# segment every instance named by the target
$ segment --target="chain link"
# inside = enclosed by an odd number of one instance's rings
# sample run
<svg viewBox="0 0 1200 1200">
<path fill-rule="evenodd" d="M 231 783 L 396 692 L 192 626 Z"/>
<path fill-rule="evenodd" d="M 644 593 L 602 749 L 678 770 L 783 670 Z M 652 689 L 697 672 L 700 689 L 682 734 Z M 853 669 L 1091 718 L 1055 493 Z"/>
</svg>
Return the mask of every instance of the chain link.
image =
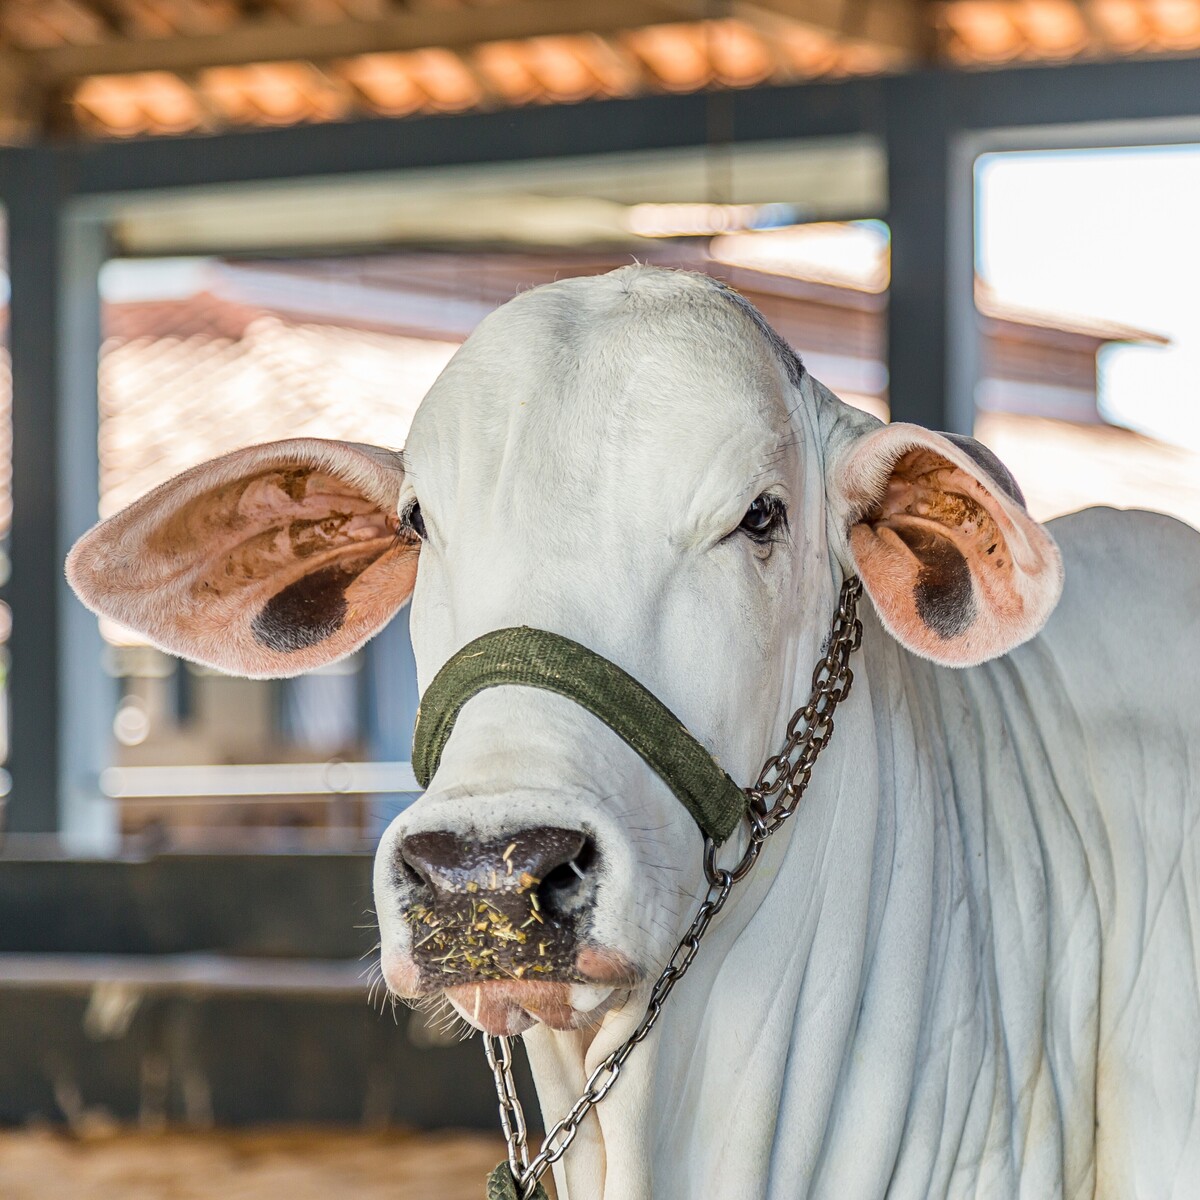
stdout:
<svg viewBox="0 0 1200 1200">
<path fill-rule="evenodd" d="M 566 1115 L 546 1135 L 538 1155 L 529 1160 L 526 1122 L 513 1079 L 511 1041 L 507 1036 L 483 1035 L 484 1050 L 496 1084 L 501 1120 L 513 1176 L 525 1200 L 532 1197 L 544 1172 L 564 1155 L 590 1110 L 610 1092 L 632 1050 L 649 1035 L 668 996 L 690 967 L 709 926 L 724 907 L 735 885 L 750 873 L 765 842 L 793 815 L 808 785 L 815 762 L 832 737 L 834 710 L 848 696 L 854 677 L 848 661 L 861 644 L 862 625 L 856 614 L 862 587 L 859 578 L 851 576 L 844 582 L 825 655 L 813 671 L 811 698 L 788 720 L 786 742 L 780 753 L 767 760 L 755 784 L 747 789 L 749 830 L 746 848 L 735 867 L 722 869 L 716 862 L 717 845 L 706 837 L 703 863 L 709 888 L 689 928 L 651 990 L 646 1011 L 633 1032 L 592 1071 L 579 1098 Z"/>
</svg>

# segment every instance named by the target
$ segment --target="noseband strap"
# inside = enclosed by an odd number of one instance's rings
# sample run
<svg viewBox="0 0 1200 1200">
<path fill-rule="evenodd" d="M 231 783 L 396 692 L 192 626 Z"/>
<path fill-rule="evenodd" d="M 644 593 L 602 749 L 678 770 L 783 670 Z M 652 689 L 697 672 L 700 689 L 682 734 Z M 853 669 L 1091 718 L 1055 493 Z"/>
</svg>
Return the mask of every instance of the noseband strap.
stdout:
<svg viewBox="0 0 1200 1200">
<path fill-rule="evenodd" d="M 569 638 L 544 630 L 524 626 L 501 629 L 484 635 L 461 649 L 441 668 L 422 697 L 414 731 L 413 770 L 422 788 L 428 788 L 463 705 L 485 688 L 508 685 L 538 688 L 560 694 L 587 709 L 617 734 L 664 780 L 707 837 L 720 844 L 733 832 L 747 809 L 748 797 L 682 723 L 659 699 L 620 667 Z"/>
</svg>

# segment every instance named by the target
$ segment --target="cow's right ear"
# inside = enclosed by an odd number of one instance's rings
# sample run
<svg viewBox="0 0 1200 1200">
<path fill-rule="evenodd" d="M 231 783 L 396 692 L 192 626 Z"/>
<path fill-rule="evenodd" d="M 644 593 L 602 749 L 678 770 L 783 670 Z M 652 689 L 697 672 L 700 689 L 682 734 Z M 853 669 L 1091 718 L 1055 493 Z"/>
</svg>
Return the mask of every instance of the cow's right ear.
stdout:
<svg viewBox="0 0 1200 1200">
<path fill-rule="evenodd" d="M 182 473 L 95 527 L 77 542 L 67 560 L 68 581 L 89 608 L 130 628 L 171 653 L 236 674 L 257 677 L 288 677 L 348 655 L 385 625 L 412 595 L 420 542 L 403 530 L 396 510 L 404 474 L 398 453 L 354 443 L 297 438 L 243 449 Z"/>
</svg>

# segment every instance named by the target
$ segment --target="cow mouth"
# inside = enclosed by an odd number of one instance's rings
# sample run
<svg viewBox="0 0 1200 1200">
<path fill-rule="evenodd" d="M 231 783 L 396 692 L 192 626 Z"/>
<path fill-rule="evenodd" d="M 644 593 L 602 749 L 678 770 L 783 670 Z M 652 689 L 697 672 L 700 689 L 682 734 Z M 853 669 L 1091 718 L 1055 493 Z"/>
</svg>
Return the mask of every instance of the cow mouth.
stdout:
<svg viewBox="0 0 1200 1200">
<path fill-rule="evenodd" d="M 441 993 L 469 1024 L 489 1034 L 515 1036 L 539 1022 L 559 1031 L 593 1028 L 608 1011 L 617 1006 L 639 981 L 642 975 L 621 952 L 595 947 L 585 947 L 578 952 L 569 971 L 557 972 L 551 978 L 523 979 L 482 975 L 453 983 L 424 971 L 408 954 L 383 954 L 383 975 L 391 992 L 411 1002 Z"/>
<path fill-rule="evenodd" d="M 446 989 L 444 994 L 456 1011 L 475 1028 L 495 1036 L 517 1036 L 539 1022 L 560 1032 L 595 1026 L 621 995 L 613 986 L 562 982 L 486 980 L 477 983 L 455 985 Z"/>
</svg>

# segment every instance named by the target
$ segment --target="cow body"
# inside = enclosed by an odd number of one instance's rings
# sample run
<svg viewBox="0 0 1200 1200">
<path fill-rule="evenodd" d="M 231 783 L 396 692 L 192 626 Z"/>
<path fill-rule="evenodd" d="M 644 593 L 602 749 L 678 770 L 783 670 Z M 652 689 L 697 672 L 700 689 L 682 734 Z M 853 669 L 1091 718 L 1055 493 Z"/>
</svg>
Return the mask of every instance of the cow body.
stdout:
<svg viewBox="0 0 1200 1200">
<path fill-rule="evenodd" d="M 561 1200 L 628 1200 L 1143 1196 L 1200 1195 L 1197 816 L 1200 812 L 1200 536 L 1165 517 L 1097 511 L 1053 523 L 1066 565 L 1064 599 L 1059 555 L 1000 464 L 979 444 L 872 420 L 828 394 L 740 299 L 701 277 L 631 267 L 598 279 L 563 281 L 521 296 L 486 320 L 449 365 L 419 410 L 403 457 L 349 444 L 296 442 L 249 450 L 183 476 L 92 531 L 72 554 L 71 579 L 89 603 L 177 652 L 247 673 L 289 674 L 351 651 L 413 592 L 412 632 L 421 686 L 465 643 L 493 629 L 526 624 L 569 636 L 622 666 L 658 695 L 739 781 L 751 782 L 807 696 L 844 576 L 862 576 L 865 633 L 852 688 L 802 804 L 707 934 L 694 965 L 556 1170 Z M 499 686 L 465 705 L 426 795 L 388 828 L 375 859 L 384 977 L 405 998 L 444 993 L 467 1020 L 493 1033 L 525 1034 L 547 1126 L 571 1108 L 593 1066 L 626 1038 L 705 889 L 700 832 L 664 782 L 618 737 L 567 697 Z M 537 976 L 537 937 L 512 950 L 525 925 L 512 921 L 502 970 L 455 950 L 456 928 L 479 948 L 476 896 L 503 895 L 506 915 L 525 902 L 505 874 L 548 886 L 555 925 L 554 969 Z M 413 913 L 442 912 L 432 944 Z"/>
<path fill-rule="evenodd" d="M 1068 567 L 1063 601 L 1043 634 L 1003 658 L 962 672 L 939 668 L 903 651 L 869 618 L 854 689 L 785 846 L 772 842 L 730 916 L 715 930 L 649 1044 L 639 1049 L 599 1113 L 602 1135 L 566 1157 L 567 1196 L 691 1197 L 1070 1197 L 1191 1196 L 1200 1188 L 1200 1139 L 1195 1104 L 1200 1057 L 1196 931 L 1200 926 L 1200 779 L 1200 537 L 1168 517 L 1092 509 L 1052 523 Z M 566 1109 L 583 1081 L 579 1052 L 563 1049 L 563 1036 L 538 1027 L 526 1035 L 548 1124 Z M 586 1061 L 598 1061 L 623 1030 L 594 1043 Z M 1146 621 L 1147 579 L 1159 601 Z"/>
<path fill-rule="evenodd" d="M 1093 509 L 1052 524 L 1068 565 L 1064 598 L 1043 635 L 998 661 L 952 672 L 907 655 L 869 619 L 855 686 L 785 848 L 773 843 L 727 924 L 715 931 L 650 1043 L 600 1110 L 604 1138 L 566 1162 L 569 1196 L 724 1197 L 1067 1197 L 1190 1196 L 1200 1187 L 1200 1140 L 1194 1105 L 1200 1056 L 1197 969 L 1200 661 L 1200 538 L 1168 517 Z M 547 1121 L 564 1111 L 582 1077 L 549 1042 L 562 1036 L 539 1028 L 527 1035 Z M 1146 637 L 1144 581 L 1150 577 L 1161 600 L 1153 626 L 1171 635 Z M 608 1172 L 603 1192 L 594 1185 L 601 1161 Z"/>
</svg>

